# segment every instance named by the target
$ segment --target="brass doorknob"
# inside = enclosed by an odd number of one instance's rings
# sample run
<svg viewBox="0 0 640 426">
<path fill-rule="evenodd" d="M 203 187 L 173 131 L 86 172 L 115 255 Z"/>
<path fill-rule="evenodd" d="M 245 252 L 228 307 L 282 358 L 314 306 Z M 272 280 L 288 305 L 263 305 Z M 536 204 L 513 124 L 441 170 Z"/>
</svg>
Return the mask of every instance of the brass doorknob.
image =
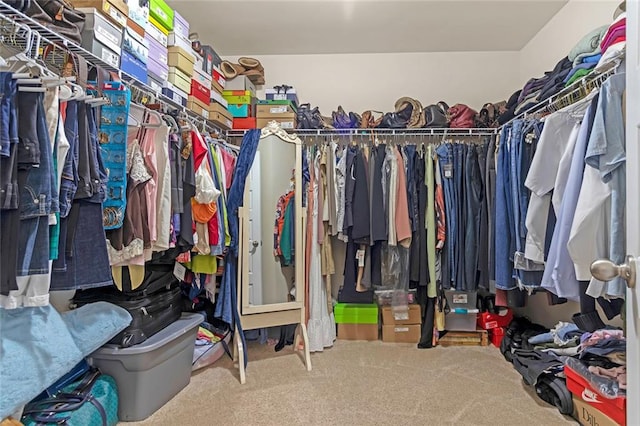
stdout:
<svg viewBox="0 0 640 426">
<path fill-rule="evenodd" d="M 601 281 L 609 281 L 617 277 L 623 278 L 626 282 L 629 288 L 634 288 L 636 281 L 636 263 L 633 256 L 627 256 L 625 264 L 618 265 L 608 259 L 600 259 L 593 262 L 590 267 L 591 273 L 595 278 Z"/>
</svg>

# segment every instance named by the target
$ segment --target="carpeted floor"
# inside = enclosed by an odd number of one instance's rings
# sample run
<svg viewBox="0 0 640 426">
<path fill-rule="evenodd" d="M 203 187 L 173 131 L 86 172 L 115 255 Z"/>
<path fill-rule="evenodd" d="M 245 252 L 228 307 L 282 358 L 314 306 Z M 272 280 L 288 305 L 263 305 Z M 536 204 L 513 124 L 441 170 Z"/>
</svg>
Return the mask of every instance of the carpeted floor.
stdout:
<svg viewBox="0 0 640 426">
<path fill-rule="evenodd" d="M 313 371 L 306 372 L 301 359 L 288 347 L 280 353 L 274 353 L 273 347 L 250 344 L 247 384 L 240 385 L 231 361 L 226 357 L 209 367 L 194 374 L 189 385 L 172 400 L 143 422 L 122 425 L 366 425 L 551 425 L 576 424 L 570 418 L 560 415 L 555 408 L 545 404 L 534 395 L 495 347 L 454 347 L 417 350 L 414 345 L 365 342 L 337 341 L 333 348 L 312 355 Z"/>
</svg>

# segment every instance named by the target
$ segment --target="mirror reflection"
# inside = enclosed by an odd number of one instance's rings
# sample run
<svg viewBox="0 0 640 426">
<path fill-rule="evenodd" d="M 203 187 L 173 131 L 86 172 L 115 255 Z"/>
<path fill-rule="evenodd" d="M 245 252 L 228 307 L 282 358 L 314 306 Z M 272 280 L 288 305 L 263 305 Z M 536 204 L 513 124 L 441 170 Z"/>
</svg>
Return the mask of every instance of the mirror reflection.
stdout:
<svg viewBox="0 0 640 426">
<path fill-rule="evenodd" d="M 295 274 L 294 264 L 295 260 L 295 234 L 294 230 L 296 213 L 294 208 L 295 192 L 294 170 L 296 146 L 273 135 L 261 140 L 252 170 L 250 203 L 249 250 L 250 254 L 249 281 L 250 304 L 255 305 L 281 303 L 295 300 L 294 280 Z"/>
</svg>

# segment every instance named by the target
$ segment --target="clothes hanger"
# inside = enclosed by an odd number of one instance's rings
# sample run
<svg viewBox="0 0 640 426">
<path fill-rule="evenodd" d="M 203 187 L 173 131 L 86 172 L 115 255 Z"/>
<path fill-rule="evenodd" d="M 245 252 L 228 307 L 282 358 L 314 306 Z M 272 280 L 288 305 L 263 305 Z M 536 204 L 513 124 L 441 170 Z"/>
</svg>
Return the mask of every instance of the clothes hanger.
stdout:
<svg viewBox="0 0 640 426">
<path fill-rule="evenodd" d="M 172 116 L 168 114 L 165 114 L 161 117 L 171 126 L 170 131 L 171 133 L 175 133 L 179 132 L 179 127 L 176 121 Z"/>
</svg>

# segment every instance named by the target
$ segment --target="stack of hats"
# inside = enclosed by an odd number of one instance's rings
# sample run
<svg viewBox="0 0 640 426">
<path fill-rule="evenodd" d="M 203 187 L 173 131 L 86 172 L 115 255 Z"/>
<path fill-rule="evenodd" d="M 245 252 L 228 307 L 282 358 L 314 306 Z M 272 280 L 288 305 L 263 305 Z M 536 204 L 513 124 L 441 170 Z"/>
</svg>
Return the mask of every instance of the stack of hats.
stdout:
<svg viewBox="0 0 640 426">
<path fill-rule="evenodd" d="M 246 76 L 254 85 L 263 85 L 265 82 L 264 69 L 259 60 L 247 57 L 240 57 L 237 64 L 226 60 L 222 62 L 221 67 L 223 74 L 227 80 L 231 80 L 240 75 Z"/>
</svg>

